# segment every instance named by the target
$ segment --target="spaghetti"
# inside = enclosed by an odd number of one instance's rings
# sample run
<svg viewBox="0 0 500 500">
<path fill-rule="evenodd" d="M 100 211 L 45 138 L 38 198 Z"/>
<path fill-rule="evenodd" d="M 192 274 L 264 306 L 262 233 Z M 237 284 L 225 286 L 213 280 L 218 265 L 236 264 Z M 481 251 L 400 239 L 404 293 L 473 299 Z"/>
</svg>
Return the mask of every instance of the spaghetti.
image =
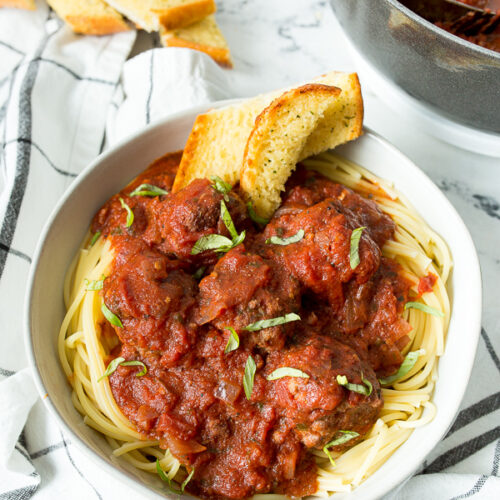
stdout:
<svg viewBox="0 0 500 500">
<path fill-rule="evenodd" d="M 379 208 L 393 219 L 396 225 L 394 237 L 383 246 L 383 255 L 398 261 L 405 278 L 411 282 L 411 289 L 417 296 L 420 279 L 432 273 L 437 278 L 431 290 L 420 297 L 422 303 L 442 313 L 442 316 L 429 314 L 421 309 L 409 308 L 402 314 L 412 327 L 404 354 L 418 351 L 416 362 L 406 374 L 382 388 L 383 406 L 380 416 L 371 430 L 362 440 L 346 451 L 340 452 L 331 451 L 329 458 L 323 451 L 312 449 L 317 466 L 317 490 L 314 496 L 327 497 L 333 492 L 350 491 L 372 474 L 406 441 L 415 428 L 425 425 L 433 419 L 436 409 L 431 400 L 437 376 L 438 359 L 444 352 L 446 332 L 450 316 L 450 305 L 446 287 L 452 264 L 446 244 L 428 226 L 404 197 L 393 188 L 391 184 L 357 165 L 332 153 L 326 153 L 304 161 L 305 166 L 375 201 Z M 123 414 L 114 398 L 108 378 L 103 378 L 111 351 L 119 344 L 119 338 L 102 333 L 101 325 L 104 320 L 101 309 L 102 296 L 88 284 L 100 280 L 109 273 L 114 257 L 109 238 L 100 237 L 92 246 L 90 232 L 67 274 L 64 287 L 64 295 L 67 311 L 59 332 L 58 348 L 62 366 L 73 389 L 72 399 L 75 407 L 83 415 L 85 423 L 104 435 L 117 457 L 121 457 L 139 469 L 156 475 L 158 463 L 169 479 L 182 483 L 188 473 L 170 452 L 159 447 L 159 441 L 146 440 Z M 257 500 L 287 498 L 282 495 L 254 495 Z"/>
</svg>

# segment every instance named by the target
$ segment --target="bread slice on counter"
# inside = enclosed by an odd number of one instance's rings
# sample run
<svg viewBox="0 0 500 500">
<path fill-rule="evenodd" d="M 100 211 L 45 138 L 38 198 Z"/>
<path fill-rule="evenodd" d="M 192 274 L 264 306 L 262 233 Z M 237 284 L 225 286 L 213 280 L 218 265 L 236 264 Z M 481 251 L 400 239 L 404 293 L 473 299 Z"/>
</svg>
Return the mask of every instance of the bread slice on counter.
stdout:
<svg viewBox="0 0 500 500">
<path fill-rule="evenodd" d="M 172 190 L 177 191 L 187 185 L 196 178 L 209 178 L 213 175 L 217 175 L 233 185 L 239 181 L 246 145 L 258 115 L 275 99 L 290 89 L 283 89 L 266 94 L 232 105 L 207 112 L 197 117 L 185 147 L 181 162 Z M 342 91 L 335 101 L 334 105 L 325 110 L 322 119 L 318 120 L 315 128 L 307 139 L 299 156 L 299 160 L 311 155 L 316 154 L 358 137 L 362 133 L 363 105 L 360 86 L 357 75 L 338 72 L 331 72 L 309 83 L 321 84 L 340 88 Z"/>
<path fill-rule="evenodd" d="M 283 93 L 259 114 L 246 144 L 240 176 L 240 185 L 247 198 L 251 201 L 257 213 L 264 218 L 270 218 L 281 202 L 280 194 L 301 156 L 309 137 L 315 132 L 320 122 L 332 112 L 342 91 L 337 87 L 320 84 L 308 84 Z"/>
<path fill-rule="evenodd" d="M 125 20 L 122 15 L 102 0 L 47 0 L 48 3 L 61 18 L 77 33 L 91 35 L 106 35 L 131 29 Z"/>
<path fill-rule="evenodd" d="M 160 33 L 160 37 L 162 44 L 166 47 L 183 47 L 201 51 L 209 55 L 220 65 L 231 69 L 232 65 L 229 48 L 213 14 L 200 21 L 186 27 L 168 31 L 163 29 Z"/>
<path fill-rule="evenodd" d="M 7 7 L 23 9 L 32 10 L 36 10 L 35 0 L 0 0 L 0 7 Z"/>
<path fill-rule="evenodd" d="M 167 30 L 171 30 L 190 25 L 198 21 L 215 12 L 216 8 L 214 0 L 105 0 L 110 5 L 141 28 L 149 32 L 158 31 L 163 28 Z"/>
</svg>

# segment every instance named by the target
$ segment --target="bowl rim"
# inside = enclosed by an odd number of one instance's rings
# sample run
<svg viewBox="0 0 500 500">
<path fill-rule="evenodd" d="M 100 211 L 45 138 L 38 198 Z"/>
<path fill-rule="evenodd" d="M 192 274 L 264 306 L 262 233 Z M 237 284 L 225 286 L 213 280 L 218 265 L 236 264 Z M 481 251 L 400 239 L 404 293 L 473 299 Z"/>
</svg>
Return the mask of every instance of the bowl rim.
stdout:
<svg viewBox="0 0 500 500">
<path fill-rule="evenodd" d="M 427 29 L 448 40 L 461 46 L 466 49 L 476 52 L 484 56 L 487 56 L 500 61 L 500 53 L 473 43 L 462 38 L 456 35 L 454 35 L 443 29 L 438 27 L 426 19 L 416 13 L 397 0 L 384 0 L 413 20 L 424 26 Z"/>
<path fill-rule="evenodd" d="M 189 115 L 194 115 L 229 104 L 235 100 L 224 100 L 197 106 L 175 113 L 123 139 L 91 162 L 68 188 L 55 206 L 46 222 L 38 240 L 28 278 L 24 304 L 23 323 L 25 349 L 36 387 L 46 408 L 58 424 L 71 439 L 79 451 L 114 478 L 119 477 L 121 481 L 143 495 L 153 499 L 174 498 L 172 495 L 154 490 L 111 464 L 88 446 L 86 442 L 77 435 L 59 412 L 48 393 L 39 370 L 32 340 L 31 317 L 35 276 L 50 229 L 61 210 L 72 196 L 78 185 L 84 181 L 103 162 L 128 143 L 139 141 L 153 131 Z M 469 324 L 473 327 L 470 333 L 471 347 L 466 366 L 462 365 L 461 375 L 464 382 L 455 396 L 454 404 L 444 409 L 450 417 L 433 432 L 439 436 L 437 440 L 420 447 L 415 452 L 416 459 L 412 464 L 405 467 L 399 478 L 387 477 L 377 490 L 374 498 L 378 498 L 401 485 L 412 476 L 436 444 L 440 442 L 455 420 L 469 382 L 479 338 L 481 325 L 482 288 L 479 261 L 472 238 L 465 224 L 452 204 L 427 175 L 419 167 L 387 140 L 369 128 L 364 126 L 364 132 L 407 164 L 431 191 L 433 197 L 437 196 L 444 205 L 450 210 L 470 252 L 471 259 L 469 273 L 471 288 L 477 290 L 475 305 L 469 312 Z"/>
</svg>

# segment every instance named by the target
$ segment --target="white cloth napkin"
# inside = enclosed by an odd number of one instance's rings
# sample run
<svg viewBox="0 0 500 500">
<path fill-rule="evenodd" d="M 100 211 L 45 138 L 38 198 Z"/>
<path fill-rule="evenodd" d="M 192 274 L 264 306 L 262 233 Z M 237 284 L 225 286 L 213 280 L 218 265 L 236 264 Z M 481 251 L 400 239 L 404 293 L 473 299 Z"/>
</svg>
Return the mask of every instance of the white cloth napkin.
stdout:
<svg viewBox="0 0 500 500">
<path fill-rule="evenodd" d="M 39 499 L 130 499 L 130 493 L 83 455 L 57 427 L 38 399 L 24 353 L 22 338 L 22 310 L 27 276 L 35 245 L 44 222 L 58 199 L 82 168 L 97 156 L 105 145 L 110 145 L 163 116 L 191 106 L 239 95 L 229 73 L 222 70 L 205 55 L 185 49 L 159 49 L 151 50 L 125 62 L 134 40 L 134 32 L 107 37 L 80 37 L 73 35 L 41 3 L 37 12 L 4 10 L 0 16 L 0 264 L 0 500 Z M 389 498 L 409 500 L 428 498 L 500 498 L 499 460 L 500 444 L 498 376 L 500 363 L 488 336 L 484 330 L 475 369 L 476 382 L 490 380 L 492 384 L 479 383 L 469 391 L 459 416 L 448 437 L 438 445 L 424 465 L 428 473 L 415 476 Z"/>
</svg>

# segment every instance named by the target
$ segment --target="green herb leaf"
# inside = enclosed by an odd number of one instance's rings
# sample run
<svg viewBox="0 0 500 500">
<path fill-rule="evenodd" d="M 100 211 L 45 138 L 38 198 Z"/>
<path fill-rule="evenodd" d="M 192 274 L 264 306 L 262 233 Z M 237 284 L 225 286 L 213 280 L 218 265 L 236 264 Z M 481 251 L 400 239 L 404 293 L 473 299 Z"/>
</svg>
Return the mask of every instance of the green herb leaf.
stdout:
<svg viewBox="0 0 500 500">
<path fill-rule="evenodd" d="M 326 444 L 324 448 L 328 448 L 340 445 L 345 443 L 359 436 L 359 433 L 358 433 L 354 431 L 344 430 L 340 430 L 337 432 L 342 434 L 342 435 Z"/>
<path fill-rule="evenodd" d="M 233 239 L 231 248 L 233 248 L 235 247 L 244 241 L 246 235 L 246 231 L 244 229 L 237 237 Z"/>
<path fill-rule="evenodd" d="M 206 266 L 201 266 L 203 267 L 198 268 L 194 274 L 193 273 L 193 278 L 197 280 L 200 280 L 202 277 L 206 269 Z"/>
<path fill-rule="evenodd" d="M 245 330 L 250 331 L 257 331 L 262 329 L 271 327 L 276 326 L 290 322 L 299 320 L 301 319 L 299 315 L 294 313 L 289 313 L 285 315 L 280 317 L 263 320 L 258 321 L 249 325 L 245 327 Z"/>
<path fill-rule="evenodd" d="M 253 356 L 249 356 L 246 362 L 243 380 L 243 385 L 245 393 L 247 400 L 250 400 L 253 389 L 255 372 L 256 372 L 256 365 L 252 357 Z"/>
<path fill-rule="evenodd" d="M 178 495 L 182 494 L 183 491 L 179 490 L 180 489 L 175 488 L 174 484 L 175 484 L 162 469 L 158 458 L 156 461 L 156 470 L 161 480 L 164 481 L 167 485 L 168 490 L 174 494 Z"/>
<path fill-rule="evenodd" d="M 250 218 L 256 223 L 263 226 L 267 225 L 269 221 L 270 220 L 263 217 L 262 217 L 257 214 L 254 209 L 251 201 L 250 200 L 247 204 L 247 208 Z"/>
<path fill-rule="evenodd" d="M 406 310 L 410 308 L 412 308 L 420 310 L 426 313 L 431 314 L 438 317 L 444 317 L 444 313 L 435 308 L 419 302 L 407 302 L 405 305 L 404 309 Z"/>
<path fill-rule="evenodd" d="M 90 247 L 92 247 L 94 245 L 101 235 L 101 231 L 97 231 L 93 236 L 90 242 Z"/>
<path fill-rule="evenodd" d="M 239 346 L 239 337 L 237 333 L 233 327 L 227 326 L 223 328 L 226 329 L 230 331 L 231 332 L 226 346 L 224 352 L 226 354 L 232 351 L 237 349 Z"/>
<path fill-rule="evenodd" d="M 398 380 L 408 373 L 414 366 L 419 356 L 425 354 L 425 349 L 421 349 L 416 351 L 410 352 L 408 353 L 400 366 L 398 370 L 395 374 L 379 380 L 382 385 L 388 385 Z"/>
<path fill-rule="evenodd" d="M 348 431 L 340 430 L 339 433 L 342 433 L 342 435 L 326 444 L 323 448 L 324 453 L 327 455 L 331 463 L 334 468 L 336 466 L 335 462 L 328 448 L 340 445 L 345 443 L 359 436 L 359 433 L 352 431 Z"/>
<path fill-rule="evenodd" d="M 303 239 L 305 233 L 304 230 L 300 229 L 296 234 L 287 238 L 281 238 L 277 236 L 273 236 L 265 240 L 265 244 L 287 245 L 298 242 L 299 241 Z"/>
<path fill-rule="evenodd" d="M 107 368 L 102 376 L 98 379 L 98 383 L 104 378 L 109 376 L 117 370 L 118 366 L 140 366 L 144 369 L 136 374 L 136 377 L 144 376 L 147 372 L 147 368 L 145 364 L 140 361 L 127 361 L 122 357 L 117 357 L 109 363 Z"/>
<path fill-rule="evenodd" d="M 330 462 L 333 467 L 336 467 L 336 464 L 329 450 L 325 447 L 324 446 L 323 450 L 325 454 L 326 454 L 329 459 Z"/>
<path fill-rule="evenodd" d="M 101 310 L 106 319 L 113 325 L 118 327 L 123 328 L 123 325 L 119 317 L 112 313 L 106 305 L 104 302 L 101 307 Z"/>
<path fill-rule="evenodd" d="M 225 182 L 224 180 L 217 176 L 211 176 L 210 178 L 212 182 L 212 186 L 215 190 L 224 195 L 224 199 L 225 201 L 229 201 L 227 194 L 231 191 L 232 187 L 229 183 Z"/>
<path fill-rule="evenodd" d="M 146 365 L 142 362 L 140 361 L 135 360 L 131 361 L 125 361 L 120 363 L 120 366 L 141 366 L 143 369 L 135 375 L 137 376 L 135 377 L 140 377 L 145 375 L 147 373 L 147 369 Z"/>
<path fill-rule="evenodd" d="M 106 278 L 103 274 L 101 280 L 94 280 L 90 281 L 87 279 L 83 280 L 85 281 L 86 289 L 88 291 L 97 291 L 102 289 L 103 287 L 103 283 Z"/>
<path fill-rule="evenodd" d="M 238 234 L 235 227 L 230 214 L 224 201 L 225 200 L 221 200 L 221 216 L 225 225 L 229 232 L 233 240 L 237 238 Z"/>
<path fill-rule="evenodd" d="M 193 467 L 188 475 L 181 485 L 181 492 L 184 492 L 185 488 L 192 478 L 194 474 L 195 470 L 195 468 Z"/>
<path fill-rule="evenodd" d="M 108 364 L 108 365 L 104 373 L 97 381 L 99 382 L 103 379 L 109 376 L 116 371 L 116 370 L 120 364 L 126 360 L 122 357 L 118 357 L 114 359 Z"/>
<path fill-rule="evenodd" d="M 359 252 L 359 244 L 362 232 L 362 231 L 367 228 L 363 226 L 355 229 L 352 231 L 350 241 L 350 266 L 353 271 L 360 263 Z"/>
<path fill-rule="evenodd" d="M 215 234 L 210 235 L 202 236 L 194 245 L 191 251 L 191 255 L 195 255 L 208 250 L 213 250 L 219 252 L 225 252 L 229 251 L 232 247 L 233 242 L 228 238 L 224 236 Z"/>
<path fill-rule="evenodd" d="M 361 378 L 364 385 L 349 383 L 347 377 L 343 375 L 337 375 L 336 379 L 338 384 L 345 387 L 349 390 L 368 396 L 372 393 L 373 387 L 369 380 L 365 379 L 362 373 Z"/>
<path fill-rule="evenodd" d="M 285 377 L 309 378 L 309 375 L 302 371 L 298 369 L 289 367 L 282 367 L 273 371 L 267 378 L 268 381 L 276 380 Z"/>
<path fill-rule="evenodd" d="M 128 195 L 131 196 L 146 196 L 153 197 L 168 194 L 168 191 L 158 187 L 151 184 L 144 183 L 139 186 Z"/>
<path fill-rule="evenodd" d="M 130 208 L 124 201 L 121 197 L 119 199 L 121 206 L 125 209 L 127 213 L 126 226 L 127 228 L 131 226 L 133 224 L 134 220 L 134 214 L 132 210 Z"/>
</svg>

